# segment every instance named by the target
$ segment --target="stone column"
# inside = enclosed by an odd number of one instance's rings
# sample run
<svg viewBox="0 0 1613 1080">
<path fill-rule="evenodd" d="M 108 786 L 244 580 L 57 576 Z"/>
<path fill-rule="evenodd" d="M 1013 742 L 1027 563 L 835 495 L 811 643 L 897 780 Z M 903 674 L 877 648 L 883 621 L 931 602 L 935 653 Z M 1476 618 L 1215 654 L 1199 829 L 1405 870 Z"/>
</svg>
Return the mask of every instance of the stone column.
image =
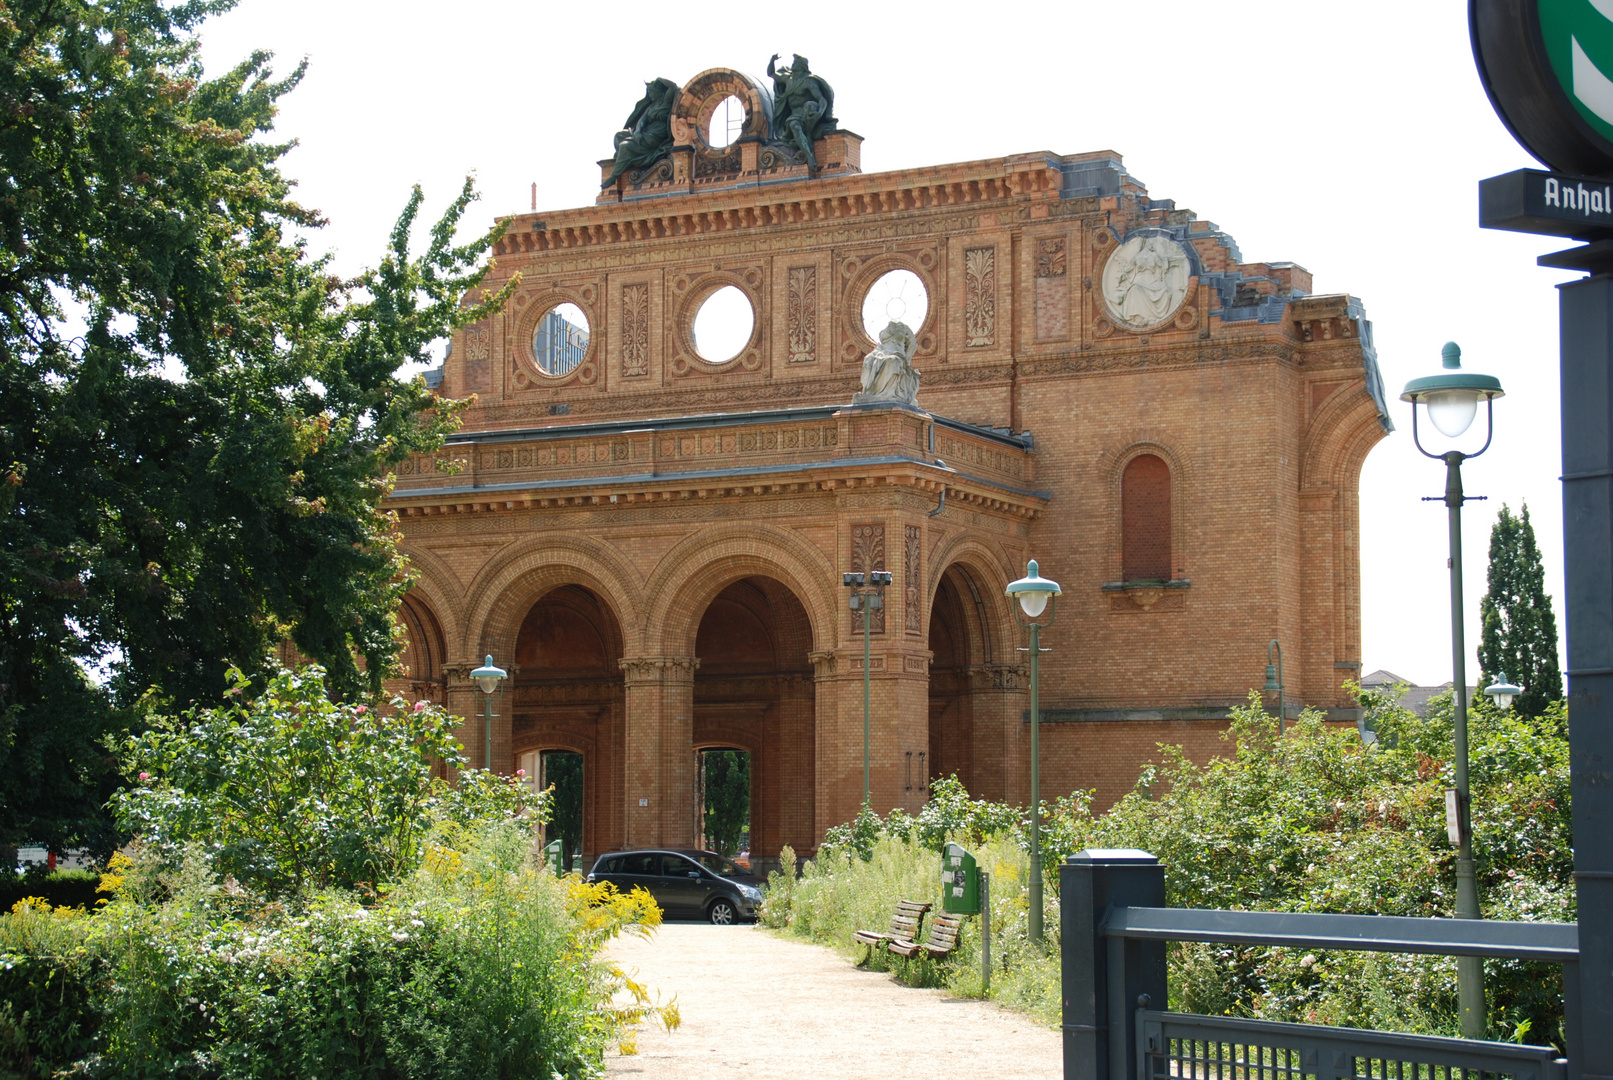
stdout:
<svg viewBox="0 0 1613 1080">
<path fill-rule="evenodd" d="M 835 773 L 839 766 L 835 747 L 843 737 L 839 729 L 840 702 L 837 684 L 839 660 L 834 650 L 812 651 L 808 657 L 814 668 L 813 781 L 813 814 L 811 843 L 796 849 L 803 858 L 810 851 L 814 850 L 826 829 L 838 823 L 834 815 L 840 809 L 833 790 L 840 779 Z"/>
<path fill-rule="evenodd" d="M 630 847 L 655 846 L 692 847 L 697 832 L 692 737 L 694 673 L 700 664 L 697 656 L 623 658 L 618 662 L 625 675 L 626 707 L 624 742 L 621 755 L 626 845 Z"/>
</svg>

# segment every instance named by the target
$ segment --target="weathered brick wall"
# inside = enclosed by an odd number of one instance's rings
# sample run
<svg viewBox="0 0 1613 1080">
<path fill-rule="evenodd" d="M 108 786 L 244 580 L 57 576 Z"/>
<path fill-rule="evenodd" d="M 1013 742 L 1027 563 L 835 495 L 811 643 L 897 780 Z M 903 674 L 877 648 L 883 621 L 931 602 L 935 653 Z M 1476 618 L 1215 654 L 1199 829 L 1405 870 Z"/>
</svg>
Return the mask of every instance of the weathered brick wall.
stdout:
<svg viewBox="0 0 1613 1080">
<path fill-rule="evenodd" d="M 493 736 L 495 767 L 547 746 L 586 753 L 590 848 L 695 841 L 694 762 L 699 746 L 735 745 L 753 753 L 753 831 L 759 853 L 814 846 L 825 828 L 853 815 L 862 793 L 863 639 L 839 575 L 882 568 L 894 574 L 871 640 L 871 788 L 876 809 L 921 805 L 927 780 L 955 767 L 987 798 L 1028 798 L 1024 635 L 1001 592 L 1032 558 L 1065 589 L 1042 641 L 1043 796 L 1094 786 L 1103 805 L 1127 791 L 1159 741 L 1182 743 L 1196 760 L 1220 750 L 1226 710 L 1263 682 L 1267 640 L 1283 642 L 1290 700 L 1349 712 L 1341 681 L 1359 671 L 1356 478 L 1382 428 L 1367 383 L 1367 323 L 1349 297 L 1306 297 L 1309 274 L 1287 263 L 1242 263 L 1227 235 L 1147 193 L 1107 151 L 1058 159 L 1036 154 L 870 176 L 848 171 L 773 185 L 661 179 L 653 197 L 513 217 L 488 286 L 522 275 L 507 310 L 457 334 L 442 392 L 479 395 L 443 474 L 428 459 L 404 463 L 392 501 L 420 578 L 410 597 L 410 664 L 432 666 L 439 696 L 466 716 L 479 704 L 463 678 L 488 652 L 513 662 L 514 701 Z M 862 297 L 883 272 L 914 272 L 930 296 L 916 351 L 922 410 L 848 406 L 871 342 L 861 324 Z M 1165 235 L 1196 260 L 1176 314 L 1143 333 L 1118 324 L 1102 297 L 1104 270 L 1127 238 Z M 689 332 L 701 298 L 728 284 L 747 295 L 757 315 L 751 341 L 726 365 L 700 359 Z M 534 368 L 530 338 L 539 319 L 560 301 L 579 305 L 591 328 L 587 353 L 575 370 L 554 378 Z M 1162 507 L 1128 521 L 1121 498 L 1128 466 Z M 1070 175 L 1109 176 L 1112 193 L 1070 189 Z M 564 589 L 566 619 L 528 618 Z M 464 728 L 474 761 L 481 758 L 479 718 Z"/>
</svg>

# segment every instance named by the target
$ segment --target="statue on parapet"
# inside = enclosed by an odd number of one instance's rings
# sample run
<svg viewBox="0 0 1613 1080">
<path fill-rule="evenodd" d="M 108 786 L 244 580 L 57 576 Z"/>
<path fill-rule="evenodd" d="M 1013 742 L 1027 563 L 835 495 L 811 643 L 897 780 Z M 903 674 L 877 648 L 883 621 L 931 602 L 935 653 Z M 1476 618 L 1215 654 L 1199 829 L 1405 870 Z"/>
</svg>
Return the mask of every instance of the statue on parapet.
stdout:
<svg viewBox="0 0 1613 1080">
<path fill-rule="evenodd" d="M 775 138 L 800 150 L 809 166 L 815 171 L 818 167 L 813 148 L 814 140 L 837 129 L 838 120 L 833 116 L 833 90 L 824 79 L 811 73 L 807 58 L 797 54 L 789 67 L 775 68 L 779 54 L 774 54 L 767 65 L 767 75 L 773 79 L 773 133 Z"/>
<path fill-rule="evenodd" d="M 878 345 L 865 358 L 863 363 L 861 389 L 852 399 L 853 404 L 881 402 L 894 402 L 918 408 L 916 398 L 921 374 L 912 367 L 911 360 L 917 346 L 916 335 L 906 324 L 892 320 L 881 332 Z"/>
<path fill-rule="evenodd" d="M 609 187 L 629 169 L 643 169 L 669 155 L 674 143 L 671 127 L 671 115 L 682 89 L 668 78 L 658 78 L 646 84 L 646 92 L 625 121 L 622 129 L 614 137 L 615 156 L 613 170 L 601 187 Z"/>
</svg>

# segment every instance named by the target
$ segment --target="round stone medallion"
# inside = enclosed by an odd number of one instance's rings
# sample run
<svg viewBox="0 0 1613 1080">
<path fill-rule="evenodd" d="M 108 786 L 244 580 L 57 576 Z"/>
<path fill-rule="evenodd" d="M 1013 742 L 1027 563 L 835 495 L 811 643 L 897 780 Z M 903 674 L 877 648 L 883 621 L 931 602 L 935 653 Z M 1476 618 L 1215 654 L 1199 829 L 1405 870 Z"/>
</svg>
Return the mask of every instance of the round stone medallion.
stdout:
<svg viewBox="0 0 1613 1080">
<path fill-rule="evenodd" d="M 1102 292 L 1107 310 L 1116 326 L 1135 332 L 1149 331 L 1171 321 L 1186 299 L 1192 272 L 1188 254 L 1181 244 L 1167 236 L 1152 234 L 1131 237 L 1115 249 L 1106 262 L 1102 276 Z"/>
</svg>

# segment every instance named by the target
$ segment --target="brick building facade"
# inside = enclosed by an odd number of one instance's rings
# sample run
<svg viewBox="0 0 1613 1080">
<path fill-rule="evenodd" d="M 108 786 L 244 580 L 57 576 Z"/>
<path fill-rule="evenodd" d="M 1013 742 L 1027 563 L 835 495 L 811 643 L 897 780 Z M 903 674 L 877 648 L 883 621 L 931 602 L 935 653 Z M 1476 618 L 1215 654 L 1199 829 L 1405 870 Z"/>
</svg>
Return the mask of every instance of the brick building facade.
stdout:
<svg viewBox="0 0 1613 1080">
<path fill-rule="evenodd" d="M 1032 559 L 1064 588 L 1041 667 L 1043 796 L 1090 786 L 1103 806 L 1125 792 L 1161 740 L 1213 753 L 1228 710 L 1262 682 L 1268 639 L 1284 644 L 1289 700 L 1354 715 L 1341 681 L 1360 674 L 1357 484 L 1364 457 L 1390 427 L 1362 306 L 1347 295 L 1310 296 L 1310 274 L 1291 263 L 1245 263 L 1228 234 L 1146 191 L 1113 152 L 1026 155 L 877 174 L 860 174 L 858 136 L 833 130 L 815 142 L 815 168 L 775 137 L 766 86 L 721 68 L 683 86 L 670 123 L 676 145 L 663 162 L 619 176 L 591 206 L 511 217 L 488 287 L 521 277 L 504 312 L 456 333 L 440 390 L 477 399 L 446 453 L 458 472 L 405 462 L 391 500 L 419 579 L 406 601 L 408 692 L 439 699 L 463 717 L 470 760 L 509 772 L 531 751 L 565 749 L 585 755 L 584 851 L 697 840 L 696 752 L 720 745 L 752 753 L 752 850 L 814 849 L 826 828 L 854 816 L 862 790 L 863 641 L 840 574 L 882 568 L 895 577 L 871 636 L 873 806 L 919 809 L 929 780 L 956 773 L 976 796 L 1025 802 L 1029 784 L 1026 666 L 1004 589 Z M 916 275 L 928 300 L 911 363 L 923 374 L 918 404 L 850 405 L 871 340 L 862 316 L 866 294 L 893 269 Z M 692 328 L 704 301 L 730 285 L 750 304 L 754 330 L 731 360 L 703 358 Z M 468 671 L 487 654 L 513 673 L 487 747 Z M 547 362 L 556 311 L 580 313 L 570 366 Z M 747 117 L 734 143 L 705 135 L 714 110 L 737 96 Z"/>
</svg>

